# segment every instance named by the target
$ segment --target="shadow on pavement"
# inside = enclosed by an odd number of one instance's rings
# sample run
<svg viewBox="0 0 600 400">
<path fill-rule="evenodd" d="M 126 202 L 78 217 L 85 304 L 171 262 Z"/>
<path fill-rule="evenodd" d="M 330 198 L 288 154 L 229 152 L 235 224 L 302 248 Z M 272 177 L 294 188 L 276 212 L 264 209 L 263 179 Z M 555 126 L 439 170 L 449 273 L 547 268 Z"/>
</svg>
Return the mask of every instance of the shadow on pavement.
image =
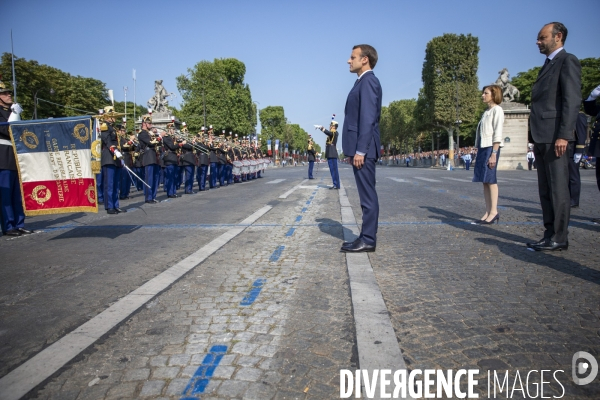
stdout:
<svg viewBox="0 0 600 400">
<path fill-rule="evenodd" d="M 499 196 L 499 199 L 507 200 L 511 201 L 516 202 L 526 203 L 539 205 L 540 204 L 538 200 L 538 202 L 514 197 L 506 196 Z"/>
<path fill-rule="evenodd" d="M 524 238 L 521 236 L 498 230 L 491 226 L 465 224 L 461 219 L 469 218 L 450 211 L 433 207 L 428 207 L 423 206 L 421 207 L 439 215 L 430 218 L 439 218 L 443 222 L 456 228 L 481 233 L 486 235 L 493 236 L 512 242 L 521 242 L 523 245 L 512 243 L 503 242 L 499 240 L 491 238 L 477 238 L 475 239 L 485 244 L 496 244 L 501 252 L 512 258 L 525 262 L 532 263 L 559 271 L 591 282 L 596 284 L 600 284 L 600 271 L 585 266 L 578 263 L 561 257 L 557 257 L 547 252 L 534 252 L 540 257 L 536 258 L 532 257 L 532 253 L 526 248 L 524 244 L 532 239 L 536 240 L 539 238 Z"/>
<path fill-rule="evenodd" d="M 141 228 L 141 225 L 112 225 L 108 226 L 94 225 L 77 227 L 76 227 L 62 234 L 50 239 L 51 240 L 69 239 L 78 238 L 102 238 L 115 239 L 122 235 L 130 234 Z"/>
<path fill-rule="evenodd" d="M 316 221 L 321 232 L 328 234 L 338 239 L 343 241 L 346 234 L 347 234 L 351 237 L 355 236 L 350 229 L 345 227 L 338 221 L 333 220 L 328 218 L 317 218 Z"/>
</svg>

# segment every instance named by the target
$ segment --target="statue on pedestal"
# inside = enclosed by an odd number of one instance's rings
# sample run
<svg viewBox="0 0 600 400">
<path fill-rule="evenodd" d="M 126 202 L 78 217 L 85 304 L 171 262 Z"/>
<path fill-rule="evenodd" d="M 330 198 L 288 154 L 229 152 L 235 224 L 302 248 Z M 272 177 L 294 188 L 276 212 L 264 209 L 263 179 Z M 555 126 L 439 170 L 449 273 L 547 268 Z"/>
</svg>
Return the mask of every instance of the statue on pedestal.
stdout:
<svg viewBox="0 0 600 400">
<path fill-rule="evenodd" d="M 512 102 L 520 97 L 520 91 L 516 87 L 512 85 L 509 81 L 510 76 L 507 69 L 503 68 L 502 70 L 498 72 L 500 76 L 498 78 L 495 83 L 497 85 L 501 87 L 503 92 L 503 102 Z"/>
<path fill-rule="evenodd" d="M 160 113 L 169 111 L 167 107 L 168 105 L 167 97 L 174 97 L 173 93 L 168 93 L 162 84 L 163 80 L 155 80 L 155 93 L 153 97 L 151 97 L 147 103 L 148 107 L 154 111 L 152 112 Z"/>
</svg>

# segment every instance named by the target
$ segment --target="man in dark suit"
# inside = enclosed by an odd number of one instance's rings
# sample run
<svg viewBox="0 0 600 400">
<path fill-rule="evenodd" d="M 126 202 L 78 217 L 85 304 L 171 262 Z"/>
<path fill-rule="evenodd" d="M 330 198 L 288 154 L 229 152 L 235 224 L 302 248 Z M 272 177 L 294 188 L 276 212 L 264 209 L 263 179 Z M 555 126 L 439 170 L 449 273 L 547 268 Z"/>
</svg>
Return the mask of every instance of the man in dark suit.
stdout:
<svg viewBox="0 0 600 400">
<path fill-rule="evenodd" d="M 350 72 L 357 74 L 358 78 L 348 96 L 345 108 L 345 117 L 342 134 L 342 145 L 344 154 L 349 158 L 352 165 L 363 214 L 362 223 L 362 229 L 359 237 L 353 243 L 345 242 L 341 249 L 345 252 L 370 252 L 375 251 L 379 211 L 378 198 L 375 186 L 376 182 L 375 167 L 379 155 L 380 143 L 379 121 L 381 112 L 382 92 L 380 82 L 375 76 L 372 70 L 376 65 L 378 58 L 376 50 L 371 45 L 356 45 L 353 49 L 349 60 Z"/>
<path fill-rule="evenodd" d="M 537 44 L 541 53 L 548 56 L 532 88 L 529 141 L 534 144 L 534 152 L 537 165 L 539 193 L 545 230 L 543 238 L 535 243 L 527 243 L 528 248 L 538 251 L 568 250 L 568 227 L 570 215 L 569 174 L 569 155 L 567 150 L 568 142 L 574 140 L 573 134 L 581 101 L 581 67 L 578 59 L 573 55 L 566 52 L 563 47 L 567 37 L 568 30 L 562 23 L 553 22 L 544 26 L 538 34 Z"/>
</svg>

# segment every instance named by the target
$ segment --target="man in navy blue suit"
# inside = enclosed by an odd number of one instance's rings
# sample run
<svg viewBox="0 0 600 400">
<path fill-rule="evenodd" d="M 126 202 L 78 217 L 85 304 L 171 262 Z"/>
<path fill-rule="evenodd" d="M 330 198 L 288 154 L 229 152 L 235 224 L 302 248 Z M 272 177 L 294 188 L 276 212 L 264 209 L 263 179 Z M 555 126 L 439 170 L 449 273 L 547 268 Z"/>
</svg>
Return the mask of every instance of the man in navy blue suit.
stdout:
<svg viewBox="0 0 600 400">
<path fill-rule="evenodd" d="M 342 145 L 344 154 L 349 157 L 352 165 L 363 214 L 362 229 L 359 237 L 353 242 L 345 242 L 340 250 L 344 252 L 373 252 L 376 248 L 376 239 L 379 211 L 378 198 L 375 186 L 376 182 L 375 169 L 380 147 L 380 137 L 379 126 L 382 98 L 382 91 L 380 83 L 372 71 L 378 60 L 377 52 L 371 45 L 354 45 L 348 64 L 351 73 L 356 73 L 358 78 L 348 96 L 345 108 L 345 117 L 342 134 Z"/>
</svg>

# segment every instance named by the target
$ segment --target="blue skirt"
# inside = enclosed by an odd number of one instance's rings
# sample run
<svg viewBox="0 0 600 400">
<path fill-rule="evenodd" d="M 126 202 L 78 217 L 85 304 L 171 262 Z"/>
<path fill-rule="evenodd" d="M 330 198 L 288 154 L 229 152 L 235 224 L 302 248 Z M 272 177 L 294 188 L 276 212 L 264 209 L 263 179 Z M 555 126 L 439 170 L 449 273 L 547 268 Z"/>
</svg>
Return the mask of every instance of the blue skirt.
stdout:
<svg viewBox="0 0 600 400">
<path fill-rule="evenodd" d="M 472 182 L 478 182 L 492 184 L 496 184 L 497 182 L 496 174 L 498 161 L 500 156 L 500 147 L 496 156 L 496 166 L 492 170 L 487 164 L 487 162 L 492 153 L 493 147 L 491 146 L 484 148 L 478 148 L 475 166 L 474 169 L 474 176 Z"/>
</svg>

